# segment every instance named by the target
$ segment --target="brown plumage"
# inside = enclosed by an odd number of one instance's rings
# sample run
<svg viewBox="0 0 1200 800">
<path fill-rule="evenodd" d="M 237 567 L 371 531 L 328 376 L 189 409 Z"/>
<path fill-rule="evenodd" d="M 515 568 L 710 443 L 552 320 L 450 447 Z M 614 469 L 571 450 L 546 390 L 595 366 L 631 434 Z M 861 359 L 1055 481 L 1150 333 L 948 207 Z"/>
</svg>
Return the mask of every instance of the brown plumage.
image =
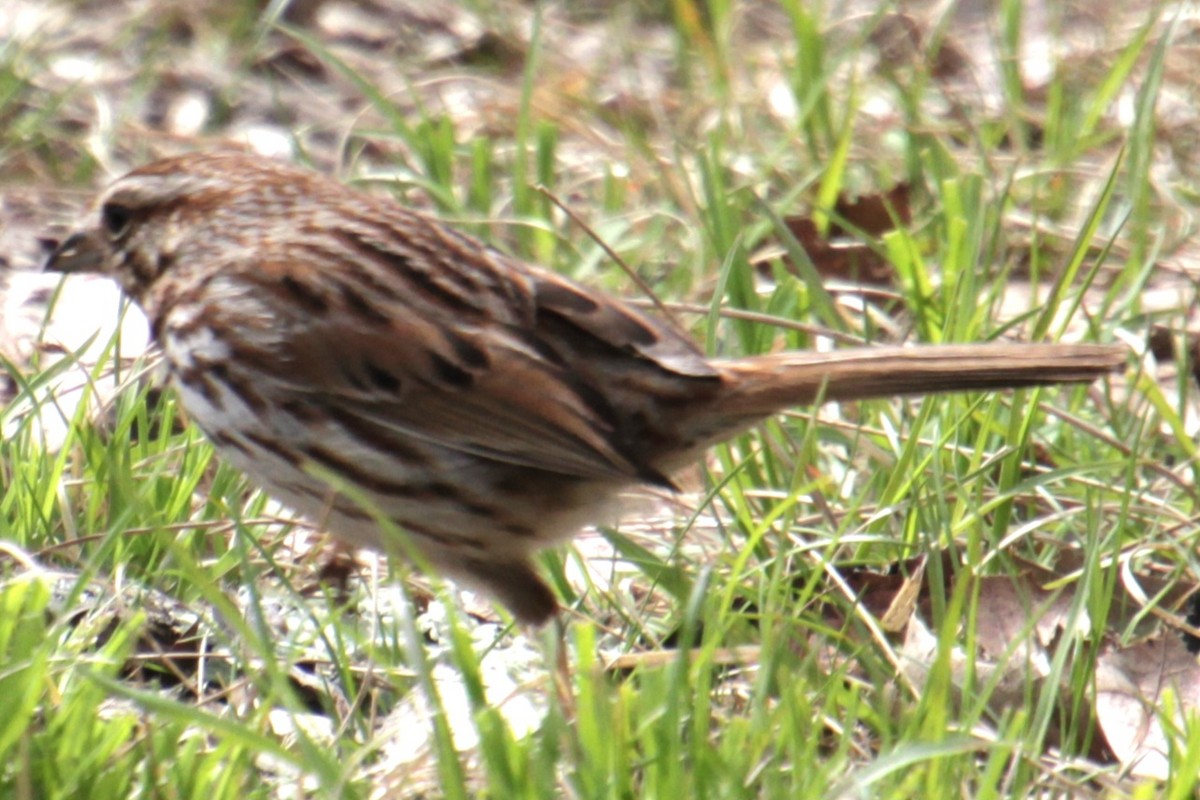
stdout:
<svg viewBox="0 0 1200 800">
<path fill-rule="evenodd" d="M 731 360 L 708 359 L 678 331 L 610 297 L 518 260 L 387 199 L 356 191 L 307 171 L 235 154 L 206 154 L 157 161 L 118 179 L 100 196 L 86 222 L 51 256 L 48 269 L 110 273 L 147 313 L 187 410 L 227 459 L 274 495 L 352 543 L 405 554 L 398 528 L 429 566 L 496 596 L 522 621 L 539 624 L 554 613 L 556 600 L 528 563 L 533 551 L 574 533 L 623 489 L 641 482 L 671 487 L 671 474 L 713 445 L 787 406 L 834 400 L 1091 381 L 1124 363 L 1120 346 L 1011 344 L 863 348 L 821 354 L 794 352 Z"/>
</svg>

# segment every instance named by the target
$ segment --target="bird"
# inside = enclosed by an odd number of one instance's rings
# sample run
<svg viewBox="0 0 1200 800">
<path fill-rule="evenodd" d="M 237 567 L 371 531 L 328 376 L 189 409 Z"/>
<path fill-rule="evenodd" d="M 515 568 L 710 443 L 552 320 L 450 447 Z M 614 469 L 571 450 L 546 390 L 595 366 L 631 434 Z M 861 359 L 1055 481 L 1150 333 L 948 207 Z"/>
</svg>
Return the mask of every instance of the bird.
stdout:
<svg viewBox="0 0 1200 800">
<path fill-rule="evenodd" d="M 388 196 L 362 191 L 305 168 L 236 152 L 212 151 L 163 158 L 138 167 L 106 187 L 47 258 L 45 270 L 107 274 L 145 312 L 183 407 L 221 456 L 268 493 L 351 545 L 400 555 L 497 600 L 521 623 L 536 627 L 557 616 L 559 603 L 532 563 L 534 555 L 602 517 L 620 494 L 640 485 L 676 490 L 675 476 L 711 447 L 790 407 L 821 402 L 1090 382 L 1122 367 L 1128 354 L 1120 344 L 1005 343 L 862 346 L 823 352 L 783 351 L 738 358 L 707 357 L 683 331 L 621 299 L 505 253 Z"/>
</svg>

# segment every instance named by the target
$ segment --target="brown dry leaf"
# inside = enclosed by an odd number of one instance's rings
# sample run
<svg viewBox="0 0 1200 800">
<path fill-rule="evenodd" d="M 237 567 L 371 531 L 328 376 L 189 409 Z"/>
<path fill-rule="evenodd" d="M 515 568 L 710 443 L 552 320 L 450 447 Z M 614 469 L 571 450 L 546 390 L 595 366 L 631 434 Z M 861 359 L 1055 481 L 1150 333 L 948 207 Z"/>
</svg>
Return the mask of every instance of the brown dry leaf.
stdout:
<svg viewBox="0 0 1200 800">
<path fill-rule="evenodd" d="M 953 683 L 960 691 L 970 678 L 975 686 L 994 685 L 989 704 L 997 710 L 1026 704 L 1031 686 L 1036 694 L 1049 676 L 1054 644 L 1068 627 L 1085 632 L 1100 626 L 1081 611 L 1073 617 L 1074 583 L 1052 590 L 1043 587 L 1082 566 L 1068 551 L 1053 570 L 1029 563 L 1020 577 L 991 576 L 978 579 L 980 612 L 976 621 L 974 658 L 959 646 L 949 654 Z M 1200 665 L 1176 632 L 1159 633 L 1124 650 L 1109 644 L 1098 661 L 1093 705 L 1081 713 L 1093 713 L 1106 741 L 1096 743 L 1092 756 L 1098 759 L 1114 756 L 1135 775 L 1165 779 L 1168 769 L 1169 737 L 1157 715 L 1170 709 L 1175 716 L 1170 726 L 1183 727 L 1186 714 L 1200 708 Z M 861 605 L 883 619 L 902 606 L 910 608 L 898 651 L 900 668 L 912 685 L 921 688 L 942 652 L 938 637 L 930 628 L 928 593 L 924 586 L 915 594 L 922 572 L 907 578 L 897 575 L 878 575 L 861 570 L 847 574 L 847 583 L 859 591 Z M 1151 588 L 1165 607 L 1175 609 L 1192 588 L 1166 584 L 1162 578 L 1140 574 L 1137 579 Z M 1128 592 L 1113 613 L 1117 620 L 1129 618 L 1131 599 Z M 1113 618 L 1105 627 L 1113 629 Z"/>
<path fill-rule="evenodd" d="M 947 38 L 940 42 L 930 43 L 922 24 L 909 14 L 894 13 L 882 16 L 868 38 L 878 53 L 881 66 L 887 70 L 924 65 L 932 76 L 939 79 L 958 77 L 968 66 L 968 57 L 957 44 Z"/>
<path fill-rule="evenodd" d="M 922 555 L 893 565 L 886 574 L 869 568 L 854 566 L 844 567 L 839 570 L 845 585 L 851 589 L 857 602 L 880 622 L 881 628 L 889 633 L 901 633 L 919 604 L 927 604 L 928 593 L 925 587 L 925 572 L 929 556 Z M 842 627 L 845 619 L 831 607 L 826 607 L 825 620 L 835 627 Z"/>
<path fill-rule="evenodd" d="M 1132 631 L 1136 635 L 1150 635 L 1164 621 L 1182 631 L 1182 617 L 1187 613 L 1186 602 L 1197 593 L 1197 586 L 1175 577 L 1173 569 L 1148 563 L 1137 571 L 1123 570 L 1105 620 L 1096 621 L 1096 629 L 1108 631 Z M 1090 556 L 1077 547 L 1064 547 L 1058 552 L 1052 569 L 1014 555 L 1013 559 L 1020 565 L 1030 581 L 1043 588 L 1070 580 L 1085 569 Z"/>
<path fill-rule="evenodd" d="M 1025 639 L 1033 619 L 1032 629 L 1040 645 L 1048 645 L 1056 639 L 1067 623 L 1072 596 L 1068 590 L 1044 590 L 1042 584 L 1063 577 L 1037 565 L 1029 564 L 1020 577 L 990 576 L 979 578 L 979 605 L 988 611 L 979 617 L 974 637 L 982 653 L 988 657 L 999 657 L 1016 641 Z M 882 623 L 885 630 L 892 633 L 904 630 L 903 622 L 916 612 L 927 621 L 931 607 L 928 584 L 924 581 L 928 556 L 921 556 L 898 563 L 886 574 L 863 568 L 842 569 L 842 575 L 847 585 L 855 591 L 858 602 Z M 953 576 L 957 570 L 949 553 L 942 552 L 943 574 Z M 1090 622 L 1085 618 L 1076 624 L 1090 627 Z M 946 593 L 953 590 L 953 584 L 946 586 Z"/>
<path fill-rule="evenodd" d="M 835 221 L 830 230 L 830 237 L 846 235 L 848 231 L 838 222 L 845 222 L 854 230 L 870 236 L 877 237 L 897 228 L 897 221 L 901 227 L 911 223 L 910 186 L 903 181 L 884 193 L 864 195 L 854 200 L 850 200 L 840 195 L 834 209 Z"/>
<path fill-rule="evenodd" d="M 998 662 L 978 657 L 970 664 L 968 654 L 957 645 L 948 656 L 953 688 L 960 693 L 971 678 L 975 687 L 994 684 L 990 697 L 990 706 L 997 710 L 1024 705 L 1027 695 L 1026 685 L 1033 682 L 1036 692 L 1043 678 L 1044 669 L 1040 668 L 1045 659 L 1039 648 L 1037 665 L 1031 670 L 1021 666 L 1028 663 L 1015 654 L 1006 660 Z M 908 680 L 919 690 L 927 683 L 929 673 L 940 657 L 941 647 L 939 638 L 919 615 L 914 615 L 905 633 L 904 639 L 898 649 L 900 668 Z"/>
<path fill-rule="evenodd" d="M 861 236 L 877 238 L 901 225 L 911 223 L 910 190 L 907 183 L 900 183 L 885 193 L 864 195 L 854 200 L 841 196 L 835 204 L 828 236 L 822 236 L 815 221 L 810 216 L 792 216 L 784 218 L 784 223 L 806 252 L 822 278 L 870 284 L 890 285 L 895 281 L 892 266 L 871 246 L 850 237 Z"/>
<path fill-rule="evenodd" d="M 855 590 L 858 600 L 866 610 L 878 619 L 881 629 L 890 634 L 903 632 L 919 603 L 927 594 L 924 581 L 927 555 L 903 562 L 898 568 L 887 574 L 856 568 L 842 573 L 847 585 Z"/>
<path fill-rule="evenodd" d="M 1056 591 L 1044 590 L 1026 576 L 990 576 L 979 579 L 979 612 L 976 618 L 975 651 L 971 653 L 961 646 L 954 646 L 949 655 L 952 687 L 960 693 L 970 686 L 976 691 L 989 686 L 988 705 L 997 713 L 1027 706 L 1030 696 L 1039 696 L 1048 690 L 1046 683 L 1051 673 L 1052 645 L 1066 627 L 1071 624 L 1072 587 Z M 900 668 L 907 679 L 918 691 L 927 683 L 930 670 L 945 653 L 939 637 L 928 625 L 929 614 L 913 614 L 898 650 Z M 1056 746 L 1060 737 L 1057 725 L 1053 720 L 1046 739 L 1048 745 Z M 1106 757 L 1101 747 L 1095 745 L 1089 757 L 1102 761 Z M 1076 627 L 1091 625 L 1083 614 L 1073 621 Z M 1090 714 L 1090 707 L 1081 711 Z"/>
<path fill-rule="evenodd" d="M 1177 362 L 1181 353 L 1183 364 L 1196 382 L 1200 385 L 1200 330 L 1186 330 L 1179 332 L 1160 324 L 1152 327 L 1147 339 L 1147 350 L 1161 364 L 1171 364 Z"/>
<path fill-rule="evenodd" d="M 1124 649 L 1110 646 L 1100 655 L 1095 671 L 1096 711 L 1101 731 L 1118 760 L 1134 775 L 1164 780 L 1169 777 L 1170 734 L 1165 730 L 1161 716 L 1170 711 L 1169 727 L 1185 729 L 1185 718 L 1200 709 L 1200 666 L 1176 635 L 1161 634 Z"/>
<path fill-rule="evenodd" d="M 1043 590 L 1025 577 L 990 576 L 979 579 L 979 613 L 976 620 L 975 638 L 976 646 L 975 660 L 968 671 L 968 654 L 956 647 L 951 662 L 955 683 L 961 688 L 971 672 L 978 686 L 998 676 L 992 704 L 1003 707 L 1024 702 L 1027 682 L 1039 682 L 1049 674 L 1051 654 L 1048 648 L 1069 622 L 1072 596 L 1069 590 L 1054 592 Z M 938 654 L 938 640 L 928 627 L 928 602 L 922 604 L 923 614 L 914 615 L 900 647 L 904 671 L 917 686 L 922 685 Z M 1089 624 L 1085 616 L 1075 624 L 1085 626 Z"/>
<path fill-rule="evenodd" d="M 979 605 L 987 611 L 978 616 L 976 635 L 980 652 L 989 657 L 1000 657 L 1018 641 L 1028 641 L 1032 621 L 1032 632 L 1036 634 L 1037 657 L 1047 656 L 1041 649 L 1053 643 L 1071 622 L 1070 617 L 1073 594 L 1069 588 L 1051 592 L 1043 589 L 1025 574 L 1015 579 L 1005 576 L 989 576 L 981 579 Z M 1074 624 L 1086 631 L 1092 626 L 1083 612 Z M 1034 654 L 1031 646 L 1028 654 Z"/>
<path fill-rule="evenodd" d="M 924 580 L 927 557 L 922 555 L 919 559 L 915 570 L 906 578 L 902 582 L 885 613 L 880 616 L 880 623 L 883 630 L 889 633 L 896 633 L 904 630 L 917 607 L 917 603 L 923 592 Z"/>
</svg>

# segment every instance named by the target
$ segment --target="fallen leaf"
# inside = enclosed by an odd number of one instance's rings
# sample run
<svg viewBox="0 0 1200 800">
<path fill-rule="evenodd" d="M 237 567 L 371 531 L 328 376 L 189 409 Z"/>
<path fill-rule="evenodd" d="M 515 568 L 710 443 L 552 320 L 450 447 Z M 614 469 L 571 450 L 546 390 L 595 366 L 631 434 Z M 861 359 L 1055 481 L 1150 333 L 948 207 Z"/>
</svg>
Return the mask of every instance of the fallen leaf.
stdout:
<svg viewBox="0 0 1200 800">
<path fill-rule="evenodd" d="M 867 284 L 890 285 L 894 279 L 894 271 L 890 263 L 878 252 L 878 247 L 861 241 L 862 237 L 876 239 L 900 225 L 908 225 L 911 221 L 908 184 L 901 182 L 885 193 L 864 195 L 852 200 L 839 196 L 832 211 L 828 235 L 823 237 L 816 222 L 809 216 L 792 216 L 784 218 L 784 223 L 809 257 L 817 271 L 823 278 Z M 765 261 L 760 256 L 753 261 Z"/>
<path fill-rule="evenodd" d="M 1200 705 L 1200 666 L 1177 636 L 1161 634 L 1127 648 L 1107 647 L 1098 659 L 1095 672 L 1096 712 L 1101 731 L 1119 762 L 1132 774 L 1143 777 L 1166 780 L 1170 771 L 1171 734 L 1165 729 L 1162 715 L 1169 709 L 1173 712 L 1168 724 L 1177 731 L 1186 731 L 1186 716 L 1194 716 Z M 1169 692 L 1173 696 L 1169 702 L 1166 696 Z"/>
</svg>

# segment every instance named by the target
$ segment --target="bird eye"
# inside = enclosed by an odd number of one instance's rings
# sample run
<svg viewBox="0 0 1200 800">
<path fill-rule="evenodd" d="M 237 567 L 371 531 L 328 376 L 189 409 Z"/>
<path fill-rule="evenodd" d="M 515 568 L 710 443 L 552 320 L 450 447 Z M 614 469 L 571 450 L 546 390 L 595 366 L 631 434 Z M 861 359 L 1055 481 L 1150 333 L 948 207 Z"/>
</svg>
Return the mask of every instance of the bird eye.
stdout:
<svg viewBox="0 0 1200 800">
<path fill-rule="evenodd" d="M 127 207 L 112 203 L 106 203 L 101 210 L 101 216 L 103 227 L 110 237 L 116 239 L 125 235 L 128 231 L 132 216 L 131 210 Z"/>
</svg>

